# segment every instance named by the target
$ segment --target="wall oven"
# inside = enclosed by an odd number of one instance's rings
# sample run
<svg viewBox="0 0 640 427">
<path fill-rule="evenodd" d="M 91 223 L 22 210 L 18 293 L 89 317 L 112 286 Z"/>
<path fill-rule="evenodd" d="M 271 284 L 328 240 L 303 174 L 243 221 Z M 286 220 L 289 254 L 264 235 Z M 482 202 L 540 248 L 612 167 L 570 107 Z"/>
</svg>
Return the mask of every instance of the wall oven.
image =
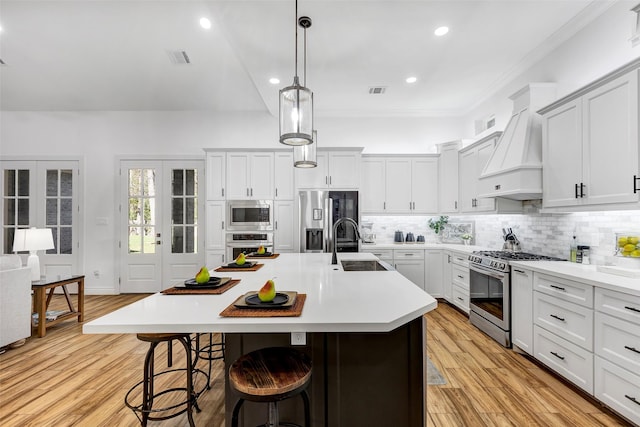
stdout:
<svg viewBox="0 0 640 427">
<path fill-rule="evenodd" d="M 236 200 L 227 202 L 227 229 L 231 231 L 252 231 L 273 230 L 273 225 L 274 221 L 273 214 L 273 201 L 269 200 Z"/>
<path fill-rule="evenodd" d="M 227 233 L 226 238 L 226 258 L 227 262 L 231 262 L 241 253 L 250 254 L 248 253 L 256 252 L 259 246 L 264 246 L 267 252 L 273 252 L 273 232 L 263 231 L 255 231 L 253 232 L 235 232 Z"/>
</svg>

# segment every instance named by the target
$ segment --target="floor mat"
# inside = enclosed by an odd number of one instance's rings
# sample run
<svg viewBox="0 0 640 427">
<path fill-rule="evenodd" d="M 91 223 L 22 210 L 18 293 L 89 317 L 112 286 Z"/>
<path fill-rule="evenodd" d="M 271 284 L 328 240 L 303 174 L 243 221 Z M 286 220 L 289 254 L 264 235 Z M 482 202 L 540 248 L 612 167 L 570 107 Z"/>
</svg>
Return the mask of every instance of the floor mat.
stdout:
<svg viewBox="0 0 640 427">
<path fill-rule="evenodd" d="M 429 358 L 427 357 L 426 361 L 427 363 L 427 385 L 441 385 L 446 384 L 446 380 L 438 370 Z"/>
</svg>

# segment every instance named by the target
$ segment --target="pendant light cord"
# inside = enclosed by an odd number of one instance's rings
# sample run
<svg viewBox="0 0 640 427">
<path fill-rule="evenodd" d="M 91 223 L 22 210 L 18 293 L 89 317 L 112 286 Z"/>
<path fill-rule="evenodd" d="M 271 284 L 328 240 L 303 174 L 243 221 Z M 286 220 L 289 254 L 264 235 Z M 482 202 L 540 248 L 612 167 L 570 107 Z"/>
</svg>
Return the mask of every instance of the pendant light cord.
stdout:
<svg viewBox="0 0 640 427">
<path fill-rule="evenodd" d="M 304 30 L 304 56 L 303 54 L 304 61 L 303 74 L 304 72 L 303 79 L 303 86 L 306 87 L 306 65 L 307 65 L 306 61 L 307 41 L 307 37 L 306 32 L 307 28 L 305 25 Z"/>
<path fill-rule="evenodd" d="M 299 1 L 295 0 L 295 17 L 294 21 L 295 25 L 295 76 L 297 79 L 298 73 L 298 67 L 297 69 L 298 63 L 298 2 Z"/>
</svg>

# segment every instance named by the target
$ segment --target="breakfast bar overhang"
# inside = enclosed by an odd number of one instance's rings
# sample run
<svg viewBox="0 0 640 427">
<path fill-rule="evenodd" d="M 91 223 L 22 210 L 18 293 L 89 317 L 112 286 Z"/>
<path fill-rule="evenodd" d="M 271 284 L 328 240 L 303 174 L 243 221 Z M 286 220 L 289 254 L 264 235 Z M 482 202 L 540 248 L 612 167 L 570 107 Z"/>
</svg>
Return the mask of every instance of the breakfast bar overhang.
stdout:
<svg viewBox="0 0 640 427">
<path fill-rule="evenodd" d="M 424 427 L 426 423 L 426 321 L 422 315 L 436 308 L 437 301 L 396 271 L 343 271 L 341 264 L 330 265 L 331 254 L 281 254 L 277 259 L 260 261 L 264 266 L 257 271 L 219 274 L 232 276 L 242 281 L 221 295 L 173 295 L 155 294 L 84 325 L 83 333 L 164 333 L 173 332 L 192 333 L 219 332 L 225 335 L 225 372 L 235 359 L 255 349 L 270 346 L 291 346 L 291 333 L 304 333 L 306 344 L 296 347 L 312 356 L 313 370 L 310 390 L 313 426 L 345 427 L 350 426 L 391 426 Z M 274 279 L 277 291 L 295 291 L 307 295 L 301 317 L 222 317 L 218 315 L 244 293 L 258 290 L 269 279 Z M 251 426 L 265 422 L 266 406 L 246 402 L 241 417 L 241 426 Z M 280 410 L 282 420 L 300 420 L 302 405 L 294 398 L 282 403 Z M 230 415 L 235 398 L 227 387 L 225 391 L 226 423 L 230 427 Z M 370 253 L 341 254 L 343 259 L 358 260 L 376 259 Z"/>
</svg>

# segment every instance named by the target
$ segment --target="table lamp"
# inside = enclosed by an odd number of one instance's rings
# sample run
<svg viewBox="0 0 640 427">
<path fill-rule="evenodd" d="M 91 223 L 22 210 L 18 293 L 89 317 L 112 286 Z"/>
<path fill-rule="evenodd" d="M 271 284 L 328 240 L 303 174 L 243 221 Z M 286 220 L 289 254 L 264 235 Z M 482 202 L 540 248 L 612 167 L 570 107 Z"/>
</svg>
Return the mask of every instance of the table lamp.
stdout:
<svg viewBox="0 0 640 427">
<path fill-rule="evenodd" d="M 28 251 L 30 252 L 27 262 L 27 267 L 31 268 L 31 280 L 36 281 L 40 279 L 40 265 L 39 258 L 37 254 L 37 250 L 46 250 L 54 248 L 52 233 L 51 229 L 39 229 L 35 228 L 23 229 L 17 229 L 15 233 L 13 247 L 13 252 Z"/>
</svg>

